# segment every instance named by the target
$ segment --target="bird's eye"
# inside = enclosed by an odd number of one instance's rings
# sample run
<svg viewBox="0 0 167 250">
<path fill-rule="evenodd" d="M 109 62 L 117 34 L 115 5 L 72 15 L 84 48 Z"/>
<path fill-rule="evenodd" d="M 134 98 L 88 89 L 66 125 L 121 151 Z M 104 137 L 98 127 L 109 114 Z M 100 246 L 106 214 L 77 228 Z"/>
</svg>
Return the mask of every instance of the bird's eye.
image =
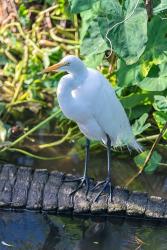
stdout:
<svg viewBox="0 0 167 250">
<path fill-rule="evenodd" d="M 71 64 L 68 62 L 65 64 L 68 66 Z"/>
</svg>

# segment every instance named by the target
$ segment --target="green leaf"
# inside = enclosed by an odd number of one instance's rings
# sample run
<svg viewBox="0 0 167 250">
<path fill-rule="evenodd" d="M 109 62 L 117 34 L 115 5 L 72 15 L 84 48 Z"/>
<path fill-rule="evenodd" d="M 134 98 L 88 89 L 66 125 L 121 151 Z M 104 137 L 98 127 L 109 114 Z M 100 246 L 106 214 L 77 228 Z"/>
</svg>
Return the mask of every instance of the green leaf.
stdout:
<svg viewBox="0 0 167 250">
<path fill-rule="evenodd" d="M 166 123 L 167 119 L 167 113 L 161 112 L 162 111 L 157 111 L 153 113 L 153 116 L 160 130 L 160 132 Z M 167 131 L 166 131 L 163 136 L 164 139 L 167 140 Z"/>
<path fill-rule="evenodd" d="M 142 89 L 148 91 L 165 91 L 163 90 L 167 89 L 167 77 L 163 77 L 159 76 L 161 77 L 150 78 L 152 77 L 147 77 L 142 81 L 136 84 Z"/>
<path fill-rule="evenodd" d="M 4 66 L 6 63 L 7 65 L 8 59 L 5 55 L 0 53 L 0 66 Z"/>
<path fill-rule="evenodd" d="M 74 13 L 79 13 L 83 11 L 87 10 L 91 8 L 93 4 L 97 2 L 97 0 L 69 0 L 70 8 L 71 12 Z"/>
<path fill-rule="evenodd" d="M 160 111 L 167 112 L 167 97 L 158 95 L 157 95 L 155 96 L 154 97 L 154 102 L 153 106 L 155 110 Z"/>
<path fill-rule="evenodd" d="M 21 4 L 19 7 L 18 11 L 19 17 L 19 19 L 22 25 L 26 27 L 27 26 L 30 24 L 30 19 L 28 14 L 28 10 L 24 4 Z"/>
<path fill-rule="evenodd" d="M 162 78 L 162 76 L 167 76 L 167 63 L 161 63 L 159 66 L 160 71 L 159 74 Z"/>
<path fill-rule="evenodd" d="M 143 60 L 149 60 L 154 62 L 154 64 L 160 64 L 165 61 L 166 63 L 167 61 L 167 57 L 166 53 L 167 49 L 167 39 L 166 34 L 167 20 L 163 19 L 162 18 L 158 16 L 154 16 L 148 24 L 148 41 L 144 55 Z"/>
<path fill-rule="evenodd" d="M 139 105 L 132 108 L 133 109 L 128 109 L 127 112 L 128 116 L 130 120 L 131 121 L 140 117 L 144 114 L 142 113 L 149 113 L 152 107 L 151 105 Z"/>
<path fill-rule="evenodd" d="M 148 114 L 146 113 L 144 113 L 140 118 L 136 120 L 134 124 L 132 125 L 132 129 L 133 133 L 135 136 L 140 134 L 152 125 L 150 123 L 146 123 L 145 125 L 145 123 L 148 117 Z"/>
<path fill-rule="evenodd" d="M 118 58 L 117 66 L 117 70 L 116 74 L 117 76 L 118 86 L 123 86 L 123 87 L 127 86 L 131 86 L 136 84 L 138 82 L 142 80 L 141 75 L 141 66 L 140 64 L 126 65 L 124 61 L 119 59 Z"/>
<path fill-rule="evenodd" d="M 154 94 L 152 93 L 137 93 L 135 94 L 133 93 L 129 95 L 121 98 L 120 100 L 122 104 L 125 107 L 123 108 L 129 109 L 141 104 L 151 104 L 153 102 L 154 98 L 153 99 Z"/>
<path fill-rule="evenodd" d="M 84 12 L 85 13 L 81 15 L 83 20 L 83 26 L 81 32 L 82 41 L 81 42 L 81 47 L 80 47 L 82 56 L 83 55 L 86 56 L 86 60 L 85 61 L 88 66 L 96 68 L 101 62 L 104 56 L 104 53 L 107 49 L 108 48 L 106 43 L 101 36 L 97 20 L 93 15 L 93 19 L 92 16 L 90 12 L 91 11 L 86 11 L 86 13 Z M 92 40 L 93 42 L 94 48 L 92 45 Z M 83 15 L 87 13 L 89 14 L 87 15 Z"/>
<path fill-rule="evenodd" d="M 4 102 L 0 102 L 0 116 L 1 116 L 5 109 L 5 103 Z"/>
<path fill-rule="evenodd" d="M 154 6 L 153 12 L 155 15 L 161 12 L 162 11 L 167 10 L 167 1 L 165 0 L 161 0 L 159 4 L 155 7 Z"/>
<path fill-rule="evenodd" d="M 121 17 L 123 13 L 122 12 L 122 7 L 118 0 L 114 0 L 110 1 L 106 0 L 101 0 L 100 5 L 100 6 L 102 10 L 102 12 L 105 12 L 105 14 L 110 14 L 115 17 L 118 16 L 116 17 Z"/>
<path fill-rule="evenodd" d="M 158 167 L 158 165 L 161 161 L 162 158 L 160 154 L 156 151 L 154 151 L 144 171 L 147 172 L 151 172 L 155 171 Z M 134 156 L 134 160 L 139 169 L 141 169 L 143 166 L 147 156 L 149 152 L 150 151 L 145 151 L 141 153 L 135 157 Z"/>
<path fill-rule="evenodd" d="M 91 21 L 90 20 L 89 26 L 87 30 L 87 32 L 85 36 L 84 37 L 83 41 L 81 45 L 81 54 L 86 55 L 93 54 L 102 53 L 107 49 L 107 45 L 105 41 L 103 39 L 100 33 L 100 32 L 97 20 L 95 19 Z M 94 47 L 93 49 L 92 45 L 92 41 L 93 41 Z"/>
<path fill-rule="evenodd" d="M 103 59 L 104 55 L 104 53 L 99 53 L 101 54 L 91 54 L 87 56 L 86 55 L 86 59 L 84 61 L 86 65 L 92 68 L 95 68 L 100 65 Z"/>
<path fill-rule="evenodd" d="M 100 30 L 105 40 L 109 39 L 111 41 L 113 49 L 119 57 L 125 60 L 126 64 L 130 65 L 131 64 L 136 63 L 144 51 L 146 46 L 147 38 L 147 14 L 142 0 L 140 0 L 138 5 L 136 7 L 136 1 L 132 0 L 126 0 L 125 5 L 121 10 L 119 4 L 115 4 L 116 1 L 111 1 L 102 0 L 101 4 L 104 9 L 104 15 L 98 18 Z M 106 18 L 106 7 L 110 11 L 112 8 L 112 12 Z M 108 46 L 111 47 L 111 45 L 108 41 Z M 108 39 L 106 37 L 108 34 Z M 103 2 L 104 1 L 104 5 Z"/>
</svg>

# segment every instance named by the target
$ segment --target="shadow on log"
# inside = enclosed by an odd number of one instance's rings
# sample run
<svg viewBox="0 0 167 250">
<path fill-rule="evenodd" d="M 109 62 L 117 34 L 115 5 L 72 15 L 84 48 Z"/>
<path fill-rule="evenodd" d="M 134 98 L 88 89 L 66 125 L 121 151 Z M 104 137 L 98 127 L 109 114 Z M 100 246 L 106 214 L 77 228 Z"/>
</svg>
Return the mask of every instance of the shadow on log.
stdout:
<svg viewBox="0 0 167 250">
<path fill-rule="evenodd" d="M 99 190 L 88 193 L 88 199 L 86 199 L 86 189 L 84 188 L 80 189 L 71 199 L 70 193 L 76 188 L 77 182 L 64 182 L 64 180 L 71 180 L 77 177 L 70 175 L 55 171 L 49 172 L 44 169 L 39 169 L 35 170 L 25 167 L 17 167 L 11 164 L 0 165 L 0 209 L 23 209 L 45 211 L 55 213 L 66 213 L 78 215 L 114 216 L 112 215 L 134 217 L 148 219 L 159 219 L 164 221 L 167 217 L 167 200 L 160 197 L 150 196 L 146 193 L 137 192 L 135 191 L 131 192 L 124 188 L 118 187 L 113 187 L 112 200 L 110 203 L 108 193 L 103 193 L 97 202 L 93 201 Z M 94 186 L 95 182 L 92 181 L 91 185 Z"/>
</svg>

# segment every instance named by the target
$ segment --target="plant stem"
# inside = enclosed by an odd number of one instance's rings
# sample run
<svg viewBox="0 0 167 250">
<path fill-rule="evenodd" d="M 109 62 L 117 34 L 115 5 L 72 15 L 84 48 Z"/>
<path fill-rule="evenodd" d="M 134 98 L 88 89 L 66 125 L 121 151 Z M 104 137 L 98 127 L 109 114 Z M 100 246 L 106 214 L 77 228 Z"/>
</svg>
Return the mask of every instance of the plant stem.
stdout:
<svg viewBox="0 0 167 250">
<path fill-rule="evenodd" d="M 151 148 L 148 154 L 142 167 L 131 179 L 127 182 L 125 186 L 127 187 L 141 174 L 144 170 L 149 161 L 150 160 L 152 155 L 160 140 L 165 132 L 167 128 L 167 121 L 164 126 L 159 134 L 159 135 L 156 139 Z"/>
<path fill-rule="evenodd" d="M 145 136 L 147 137 L 137 139 L 137 142 L 144 142 L 149 140 L 153 140 L 157 138 L 159 135 L 160 134 L 155 134 L 157 135 Z"/>
<path fill-rule="evenodd" d="M 153 12 L 153 5 L 152 0 L 145 0 L 145 5 L 147 12 L 148 18 L 151 19 Z"/>
<path fill-rule="evenodd" d="M 53 10 L 57 8 L 58 7 L 57 3 L 56 5 L 50 7 L 40 12 L 40 14 L 44 14 Z"/>
<path fill-rule="evenodd" d="M 10 145 L 10 146 L 3 148 L 0 152 L 3 152 L 14 146 L 25 139 L 27 137 L 38 129 L 45 125 L 46 124 L 51 120 L 57 116 L 60 112 L 60 110 L 58 110 L 58 111 L 51 115 L 43 121 L 41 122 L 37 125 L 31 129 L 23 135 L 21 136 L 13 142 Z"/>
<path fill-rule="evenodd" d="M 45 157 L 36 155 L 26 151 L 22 149 L 16 148 L 10 148 L 7 150 L 12 151 L 19 152 L 23 154 L 31 157 L 34 158 L 42 160 L 54 160 L 61 159 L 65 156 L 48 157 Z M 67 155 L 66 158 L 68 157 Z"/>
<path fill-rule="evenodd" d="M 73 40 L 62 38 L 58 36 L 54 33 L 54 29 L 51 29 L 50 31 L 50 35 L 53 40 L 57 42 L 65 43 L 74 45 L 79 44 L 79 41 Z"/>
<path fill-rule="evenodd" d="M 66 135 L 64 136 L 63 137 L 63 138 L 57 141 L 50 143 L 44 144 L 37 146 L 41 149 L 51 147 L 60 145 L 61 144 L 71 135 L 72 129 L 69 129 Z"/>
</svg>

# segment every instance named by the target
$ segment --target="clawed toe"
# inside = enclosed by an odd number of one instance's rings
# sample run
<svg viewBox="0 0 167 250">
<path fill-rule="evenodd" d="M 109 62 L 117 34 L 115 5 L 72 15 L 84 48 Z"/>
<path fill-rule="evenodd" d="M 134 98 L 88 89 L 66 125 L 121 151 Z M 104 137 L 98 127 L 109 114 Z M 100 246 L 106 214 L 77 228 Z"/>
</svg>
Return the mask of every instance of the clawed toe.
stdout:
<svg viewBox="0 0 167 250">
<path fill-rule="evenodd" d="M 97 202 L 102 193 L 106 190 L 109 189 L 109 198 L 111 201 L 112 191 L 111 179 L 109 178 L 104 181 L 98 183 L 90 190 L 92 191 L 96 190 L 98 187 L 102 185 L 103 186 L 102 188 L 96 196 L 94 200 L 94 202 Z"/>
<path fill-rule="evenodd" d="M 87 197 L 89 190 L 90 185 L 90 181 L 89 177 L 85 176 L 79 178 L 77 179 L 72 180 L 75 181 L 79 181 L 80 183 L 79 184 L 76 188 L 76 189 L 71 192 L 70 195 L 73 195 L 79 190 L 83 187 L 85 186 L 86 188 L 86 197 Z"/>
</svg>

